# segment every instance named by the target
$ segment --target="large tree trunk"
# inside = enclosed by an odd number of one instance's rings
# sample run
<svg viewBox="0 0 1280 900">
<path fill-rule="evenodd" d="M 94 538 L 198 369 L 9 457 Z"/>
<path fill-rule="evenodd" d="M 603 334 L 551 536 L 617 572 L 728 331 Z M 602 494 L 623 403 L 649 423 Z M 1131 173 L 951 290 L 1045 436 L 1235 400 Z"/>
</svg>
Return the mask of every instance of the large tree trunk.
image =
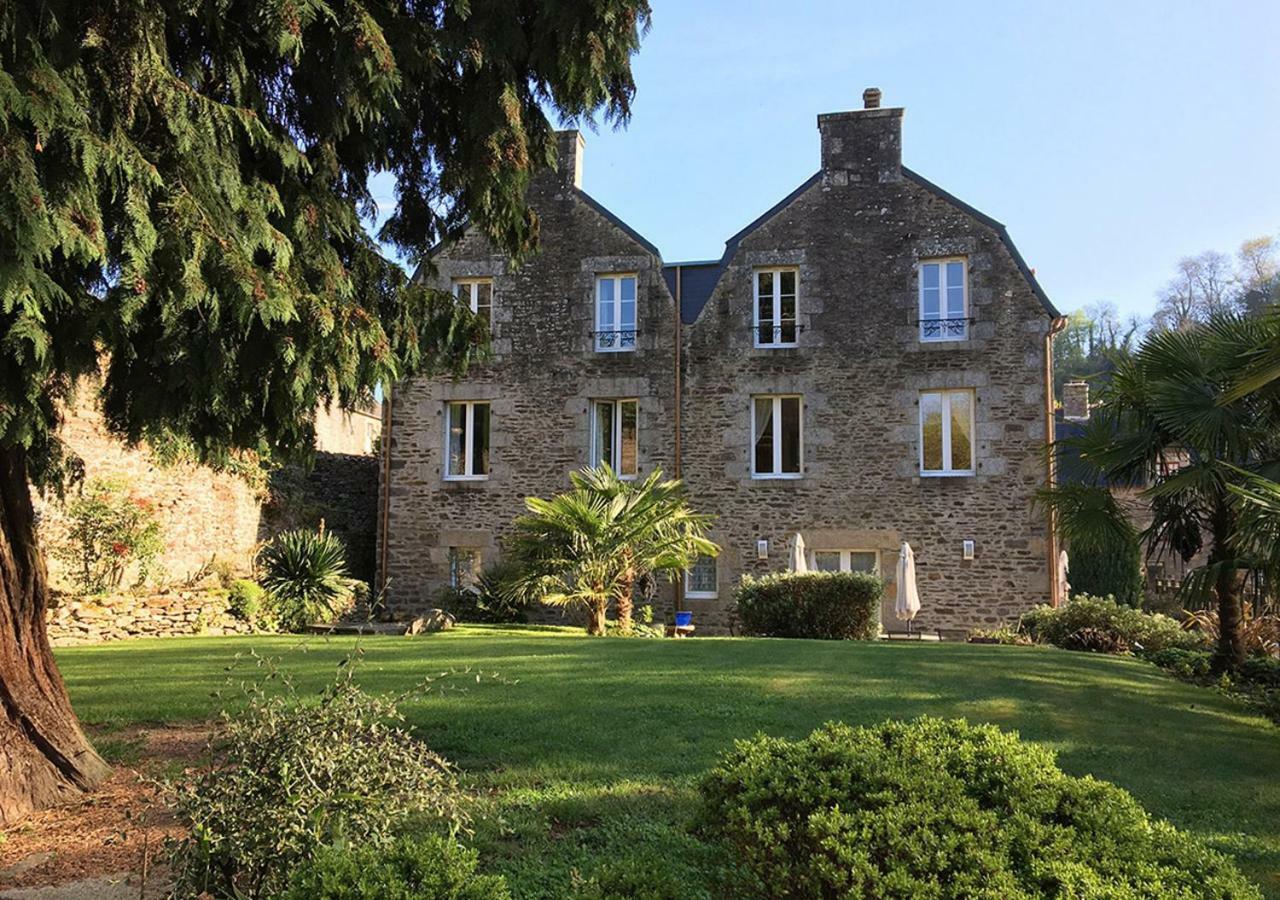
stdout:
<svg viewBox="0 0 1280 900">
<path fill-rule="evenodd" d="M 0 825 L 11 824 L 32 810 L 66 802 L 95 787 L 110 770 L 87 741 L 74 714 L 51 651 L 46 632 L 47 581 L 46 568 L 36 540 L 33 508 L 29 490 L 25 454 L 20 450 L 0 449 Z"/>
<path fill-rule="evenodd" d="M 607 601 L 603 600 L 592 601 L 588 609 L 588 619 L 586 628 L 588 635 L 601 636 L 605 634 L 607 606 Z"/>
<path fill-rule="evenodd" d="M 632 629 L 634 603 L 633 599 L 635 582 L 633 577 L 625 577 L 622 582 L 622 588 L 616 599 L 616 613 L 618 630 L 624 633 L 629 633 Z"/>
<path fill-rule="evenodd" d="M 1241 632 L 1243 616 L 1242 609 L 1240 573 L 1233 566 L 1223 565 L 1218 569 L 1214 587 L 1217 603 L 1219 631 L 1218 645 L 1212 663 L 1212 670 L 1216 673 L 1237 670 L 1245 661 L 1247 656 Z M 1228 562 L 1234 559 L 1233 549 L 1230 544 L 1235 527 L 1235 523 L 1227 508 L 1223 505 L 1216 510 L 1213 525 L 1213 546 L 1209 558 L 1210 564 Z"/>
</svg>

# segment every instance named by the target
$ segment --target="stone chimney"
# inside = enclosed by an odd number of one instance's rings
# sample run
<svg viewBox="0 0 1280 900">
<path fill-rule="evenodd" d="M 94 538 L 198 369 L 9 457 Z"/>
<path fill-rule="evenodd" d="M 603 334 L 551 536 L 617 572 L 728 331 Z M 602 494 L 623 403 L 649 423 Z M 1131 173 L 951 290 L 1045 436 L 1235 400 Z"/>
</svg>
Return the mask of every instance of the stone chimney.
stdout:
<svg viewBox="0 0 1280 900">
<path fill-rule="evenodd" d="M 582 178 L 583 151 L 585 143 L 581 133 L 575 129 L 556 131 L 557 153 L 557 170 L 562 181 L 567 185 L 571 185 L 576 188 L 581 188 Z"/>
<path fill-rule="evenodd" d="M 825 179 L 836 184 L 874 184 L 900 181 L 902 177 L 901 152 L 901 126 L 904 108 L 880 108 L 881 90 L 872 86 L 863 92 L 864 109 L 818 115 L 818 126 L 820 133 L 822 167 Z"/>
<path fill-rule="evenodd" d="M 1064 384 L 1062 400 L 1063 418 L 1070 421 L 1087 421 L 1090 417 L 1089 386 L 1087 382 L 1079 381 L 1072 381 Z"/>
</svg>

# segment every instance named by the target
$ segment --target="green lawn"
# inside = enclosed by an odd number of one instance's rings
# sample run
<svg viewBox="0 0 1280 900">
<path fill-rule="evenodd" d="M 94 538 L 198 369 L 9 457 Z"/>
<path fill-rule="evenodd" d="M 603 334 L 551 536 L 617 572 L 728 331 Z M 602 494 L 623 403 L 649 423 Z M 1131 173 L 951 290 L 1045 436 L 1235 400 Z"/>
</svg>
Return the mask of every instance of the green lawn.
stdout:
<svg viewBox="0 0 1280 900">
<path fill-rule="evenodd" d="M 686 836 L 683 827 L 695 808 L 694 781 L 734 739 L 757 731 L 799 737 L 827 719 L 863 723 L 927 713 L 995 723 L 1056 749 L 1063 769 L 1112 781 L 1130 790 L 1151 810 L 1231 854 L 1271 897 L 1280 897 L 1280 730 L 1227 697 L 1173 680 L 1145 662 L 1044 649 L 946 644 L 851 643 L 705 638 L 683 641 L 590 639 L 560 630 L 468 627 L 427 638 L 365 638 L 361 683 L 371 691 L 403 691 L 424 675 L 464 668 L 498 673 L 510 683 L 454 678 L 468 690 L 415 701 L 404 708 L 415 731 L 470 773 L 473 785 L 490 798 L 476 838 L 488 868 L 507 873 L 520 896 L 563 896 L 574 882 L 600 873 L 607 859 L 630 859 L 655 872 L 714 867 L 711 851 Z M 354 640 L 252 637 L 151 640 L 60 650 L 57 655 L 76 707 L 87 722 L 124 724 L 208 718 L 220 707 L 213 693 L 226 684 L 228 665 L 249 648 L 280 658 L 305 687 L 326 681 Z"/>
</svg>

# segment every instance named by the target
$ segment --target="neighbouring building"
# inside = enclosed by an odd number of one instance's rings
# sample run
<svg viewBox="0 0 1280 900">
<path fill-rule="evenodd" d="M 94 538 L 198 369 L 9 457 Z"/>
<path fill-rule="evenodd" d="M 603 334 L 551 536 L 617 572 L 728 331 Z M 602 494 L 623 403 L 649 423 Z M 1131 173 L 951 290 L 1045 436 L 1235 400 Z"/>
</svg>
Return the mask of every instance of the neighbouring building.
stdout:
<svg viewBox="0 0 1280 900">
<path fill-rule="evenodd" d="M 1050 341 L 1061 320 L 1000 224 L 901 165 L 902 108 L 882 108 L 873 88 L 860 110 L 818 116 L 821 168 L 728 242 L 720 260 L 666 264 L 656 247 L 582 190 L 583 141 L 576 131 L 561 132 L 558 170 L 535 178 L 528 198 L 540 217 L 541 252 L 517 268 L 474 232 L 438 249 L 425 276 L 489 318 L 495 357 L 460 380 L 417 378 L 396 386 L 387 415 L 379 557 L 389 604 L 418 609 L 501 553 L 503 538 L 528 495 L 549 496 L 566 488 L 570 471 L 605 459 L 627 476 L 659 469 L 684 478 L 693 507 L 716 517 L 712 535 L 724 552 L 701 563 L 658 601 L 660 615 L 676 602 L 709 631 L 729 627 L 732 588 L 742 576 L 786 569 L 791 536 L 802 534 L 815 568 L 877 571 L 889 581 L 881 618 L 892 631 L 893 574 L 901 541 L 915 549 L 923 628 L 962 629 L 1001 623 L 1052 597 L 1054 544 L 1046 514 L 1033 506 L 1033 493 L 1051 477 L 1045 446 L 1052 434 Z"/>
</svg>

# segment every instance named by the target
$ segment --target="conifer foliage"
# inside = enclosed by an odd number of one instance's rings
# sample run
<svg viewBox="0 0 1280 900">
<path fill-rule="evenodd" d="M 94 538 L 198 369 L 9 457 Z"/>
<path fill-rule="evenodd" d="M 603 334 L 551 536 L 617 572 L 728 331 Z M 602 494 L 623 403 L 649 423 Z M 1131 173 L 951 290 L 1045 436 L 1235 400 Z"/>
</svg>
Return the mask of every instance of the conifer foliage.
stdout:
<svg viewBox="0 0 1280 900">
<path fill-rule="evenodd" d="M 318 403 L 352 406 L 369 397 L 372 386 L 423 370 L 463 369 L 484 344 L 466 309 L 409 281 L 363 226 L 377 210 L 368 182 L 377 171 L 395 176 L 395 207 L 377 236 L 417 263 L 439 241 L 474 226 L 517 259 L 536 248 L 537 220 L 523 200 L 530 175 L 554 161 L 551 113 L 572 120 L 625 122 L 635 89 L 629 65 L 650 18 L 646 0 L 21 0 L 0 5 L 0 607 L 0 824 L 97 783 L 106 768 L 83 738 L 50 655 L 44 630 L 45 568 L 37 547 L 28 485 L 58 486 L 66 469 L 55 435 L 59 408 L 80 376 L 98 375 L 109 426 L 128 440 L 177 434 L 203 458 L 215 461 L 242 450 L 307 453 Z"/>
</svg>

